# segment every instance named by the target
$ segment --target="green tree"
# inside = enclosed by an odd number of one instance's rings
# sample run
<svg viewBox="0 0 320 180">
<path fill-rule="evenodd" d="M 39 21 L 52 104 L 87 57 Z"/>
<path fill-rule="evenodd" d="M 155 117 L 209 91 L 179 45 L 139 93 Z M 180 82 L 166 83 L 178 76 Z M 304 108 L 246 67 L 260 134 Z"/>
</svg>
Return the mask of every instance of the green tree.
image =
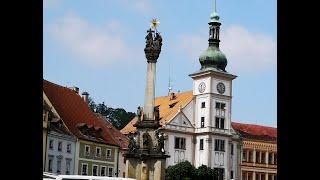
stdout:
<svg viewBox="0 0 320 180">
<path fill-rule="evenodd" d="M 89 106 L 92 111 L 100 114 L 106 117 L 111 122 L 114 127 L 120 130 L 121 129 L 129 123 L 136 115 L 135 113 L 129 112 L 122 108 L 116 108 L 108 107 L 104 102 L 96 104 L 93 100 L 93 99 L 89 97 Z"/>
<path fill-rule="evenodd" d="M 173 166 L 169 166 L 166 170 L 166 175 L 165 173 L 166 179 L 167 180 L 188 180 L 195 179 L 196 175 L 196 173 L 195 175 L 196 169 L 191 164 L 191 163 L 187 161 L 183 161 L 185 162 L 182 162 Z"/>
<path fill-rule="evenodd" d="M 186 161 L 185 161 L 172 166 L 170 166 L 166 169 L 165 174 L 165 179 L 168 180 L 215 180 L 217 176 L 215 170 L 208 167 L 206 165 L 202 165 L 200 166 L 196 169 L 190 162 Z"/>
</svg>

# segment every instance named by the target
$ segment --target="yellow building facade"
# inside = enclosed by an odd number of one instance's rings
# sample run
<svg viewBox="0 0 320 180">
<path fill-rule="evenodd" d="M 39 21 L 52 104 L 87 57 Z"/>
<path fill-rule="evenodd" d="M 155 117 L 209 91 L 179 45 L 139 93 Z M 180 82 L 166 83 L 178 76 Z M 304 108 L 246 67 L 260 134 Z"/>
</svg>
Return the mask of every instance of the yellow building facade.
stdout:
<svg viewBox="0 0 320 180">
<path fill-rule="evenodd" d="M 234 129 L 241 135 L 242 139 L 242 152 L 240 170 L 241 168 L 241 180 L 277 180 L 277 132 L 276 128 L 257 125 L 243 124 L 237 123 L 233 123 Z"/>
</svg>

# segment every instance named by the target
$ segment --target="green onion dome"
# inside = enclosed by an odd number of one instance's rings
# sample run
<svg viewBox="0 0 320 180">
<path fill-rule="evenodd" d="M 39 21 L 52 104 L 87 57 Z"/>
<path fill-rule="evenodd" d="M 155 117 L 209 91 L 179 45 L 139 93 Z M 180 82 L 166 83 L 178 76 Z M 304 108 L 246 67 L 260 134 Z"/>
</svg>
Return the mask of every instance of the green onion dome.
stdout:
<svg viewBox="0 0 320 180">
<path fill-rule="evenodd" d="M 210 45 L 209 46 L 205 52 L 201 54 L 199 60 L 201 65 L 201 69 L 203 69 L 209 67 L 213 67 L 219 70 L 221 70 L 225 71 L 225 70 L 227 63 L 227 59 L 225 55 L 220 51 L 218 47 Z"/>
</svg>

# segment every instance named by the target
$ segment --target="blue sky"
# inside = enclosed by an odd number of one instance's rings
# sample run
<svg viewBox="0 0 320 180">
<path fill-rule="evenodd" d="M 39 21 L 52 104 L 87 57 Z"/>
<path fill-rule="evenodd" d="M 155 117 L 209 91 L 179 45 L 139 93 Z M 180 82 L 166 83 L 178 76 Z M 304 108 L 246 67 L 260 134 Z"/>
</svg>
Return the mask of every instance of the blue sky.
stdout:
<svg viewBox="0 0 320 180">
<path fill-rule="evenodd" d="M 145 43 L 145 35 L 152 18 L 157 18 L 161 21 L 158 29 L 161 33 L 163 38 L 163 46 L 157 65 L 156 96 L 167 95 L 168 89 L 169 67 L 174 91 L 184 91 L 192 89 L 192 80 L 188 75 L 198 70 L 200 66 L 198 59 L 200 54 L 207 48 L 209 14 L 214 10 L 214 0 L 164 0 L 160 1 L 150 0 L 44 0 L 44 55 L 43 59 L 44 79 L 65 86 L 78 86 L 81 92 L 87 91 L 96 102 L 102 102 L 113 107 L 122 107 L 129 111 L 136 111 L 136 107 L 143 104 L 144 98 L 146 63 L 143 50 Z M 222 23 L 220 39 L 221 39 L 220 48 L 225 54 L 228 60 L 227 71 L 238 76 L 233 83 L 232 119 L 238 122 L 258 124 L 276 127 L 277 121 L 277 76 L 276 71 L 277 53 L 276 0 L 217 0 L 217 9 Z"/>
</svg>

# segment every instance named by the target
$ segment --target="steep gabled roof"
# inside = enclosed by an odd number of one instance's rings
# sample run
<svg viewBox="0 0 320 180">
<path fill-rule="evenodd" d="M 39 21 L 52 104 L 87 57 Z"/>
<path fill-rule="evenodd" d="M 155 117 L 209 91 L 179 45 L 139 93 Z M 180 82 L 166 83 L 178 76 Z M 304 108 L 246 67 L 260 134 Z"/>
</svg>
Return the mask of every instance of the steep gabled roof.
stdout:
<svg viewBox="0 0 320 180">
<path fill-rule="evenodd" d="M 119 144 L 122 149 L 128 148 L 129 142 L 129 138 L 123 134 L 117 129 L 113 126 L 111 122 L 105 117 L 99 114 L 95 114 L 100 118 L 103 119 L 104 122 L 108 128 L 109 128 L 110 132 L 111 135 L 114 140 L 115 141 Z"/>
<path fill-rule="evenodd" d="M 160 124 L 160 125 L 164 125 L 169 123 L 176 115 L 178 112 L 180 108 L 184 108 L 193 98 L 193 94 L 192 91 L 187 91 L 185 92 L 177 93 L 173 95 L 164 96 L 158 97 L 155 100 L 155 106 L 159 106 Z M 133 133 L 137 130 L 136 129 L 133 125 L 137 122 L 137 117 L 135 117 L 120 131 L 124 134 Z"/>
<path fill-rule="evenodd" d="M 264 126 L 260 125 L 248 124 L 239 123 L 235 122 L 232 122 L 232 126 L 234 130 L 238 132 L 243 138 L 247 139 L 256 140 L 269 141 L 273 141 L 273 142 L 277 141 L 277 128 Z"/>
<path fill-rule="evenodd" d="M 113 139 L 109 129 L 103 119 L 97 117 L 90 109 L 87 103 L 73 90 L 50 82 L 43 79 L 43 89 L 48 98 L 60 116 L 63 121 L 71 132 L 74 135 L 80 139 L 103 143 L 105 144 L 119 146 L 117 142 Z M 81 127 L 86 127 L 88 131 L 97 131 L 97 132 L 101 131 L 101 137 L 95 137 L 87 135 L 80 130 Z"/>
</svg>

